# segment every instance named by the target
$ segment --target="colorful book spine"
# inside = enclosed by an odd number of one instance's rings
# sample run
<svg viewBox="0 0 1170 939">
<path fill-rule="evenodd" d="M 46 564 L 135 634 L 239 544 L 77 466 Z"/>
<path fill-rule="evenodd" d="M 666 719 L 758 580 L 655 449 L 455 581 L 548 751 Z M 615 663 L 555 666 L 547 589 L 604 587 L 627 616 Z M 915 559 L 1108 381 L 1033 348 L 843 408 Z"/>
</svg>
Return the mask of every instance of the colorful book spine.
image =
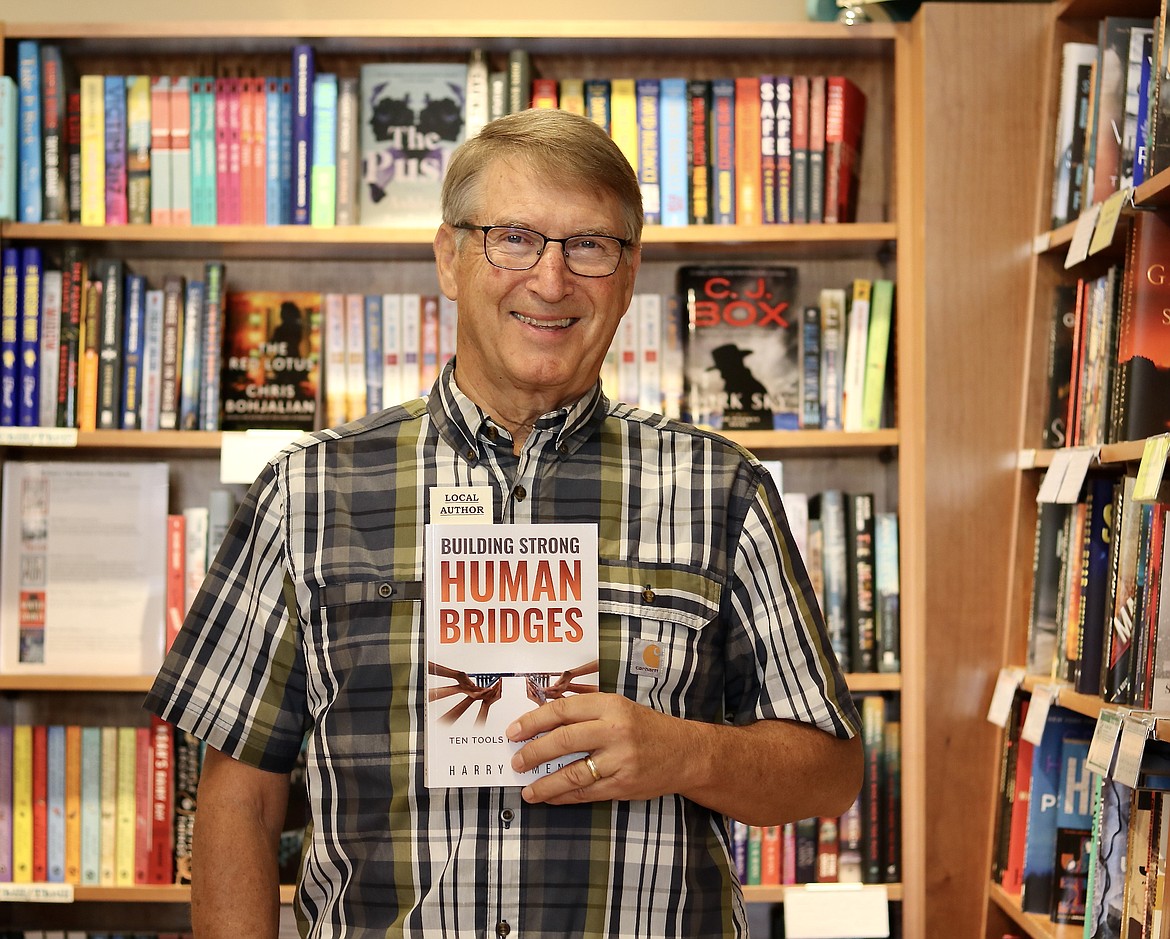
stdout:
<svg viewBox="0 0 1170 939">
<path fill-rule="evenodd" d="M 45 270 L 42 277 L 42 301 L 38 425 L 44 427 L 56 426 L 58 380 L 61 360 L 60 343 L 62 320 L 62 302 L 63 274 L 62 270 Z"/>
<path fill-rule="evenodd" d="M 282 172 L 282 80 L 276 76 L 265 79 L 266 108 L 265 205 L 265 220 L 268 225 L 286 224 L 286 218 Z"/>
<path fill-rule="evenodd" d="M 87 281 L 85 288 L 83 319 L 81 330 L 81 360 L 78 378 L 78 414 L 77 425 L 80 430 L 95 430 L 97 425 L 98 397 L 98 378 L 99 377 L 102 299 L 103 285 L 101 281 Z"/>
<path fill-rule="evenodd" d="M 0 220 L 14 220 L 19 213 L 18 200 L 19 153 L 18 150 L 18 103 L 19 93 L 15 80 L 10 76 L 0 74 Z"/>
<path fill-rule="evenodd" d="M 140 422 L 142 430 L 152 432 L 160 430 L 162 362 L 162 339 L 164 308 L 164 291 L 160 288 L 150 288 L 145 291 L 143 334 L 141 411 Z"/>
<path fill-rule="evenodd" d="M 313 99 L 315 72 L 314 51 L 310 45 L 296 45 L 292 53 L 292 202 L 291 223 L 301 225 L 311 224 L 311 175 L 313 163 Z"/>
<path fill-rule="evenodd" d="M 119 886 L 134 886 L 135 880 L 137 762 L 137 728 L 128 726 L 116 727 L 116 751 L 114 807 L 115 811 L 114 844 L 114 885 Z"/>
<path fill-rule="evenodd" d="M 172 224 L 179 226 L 188 226 L 192 224 L 191 213 L 191 151 L 190 130 L 191 122 L 190 107 L 190 78 L 186 76 L 173 76 L 171 82 L 170 94 L 171 148 L 171 198 Z"/>
<path fill-rule="evenodd" d="M 151 848 L 151 838 L 153 826 L 152 807 L 152 792 L 154 785 L 153 750 L 153 735 L 150 727 L 127 728 L 134 732 L 135 748 L 133 804 L 134 816 L 133 860 L 133 883 L 143 885 L 152 883 L 150 867 L 152 861 Z"/>
<path fill-rule="evenodd" d="M 761 84 L 758 76 L 742 76 L 734 79 L 734 106 L 735 214 L 736 225 L 759 225 L 762 220 L 761 178 L 762 174 L 762 144 L 761 133 L 762 119 Z"/>
<path fill-rule="evenodd" d="M 661 139 L 661 123 L 660 80 L 655 78 L 643 78 L 635 80 L 635 92 L 638 160 L 637 167 L 644 208 L 644 216 L 646 224 L 660 224 L 662 220 Z"/>
<path fill-rule="evenodd" d="M 688 147 L 689 221 L 693 224 L 709 224 L 712 220 L 710 140 L 710 81 L 696 79 L 687 82 L 688 106 Z"/>
<path fill-rule="evenodd" d="M 133 224 L 146 224 L 150 222 L 151 206 L 150 184 L 151 180 L 150 158 L 151 136 L 151 96 L 150 77 L 146 75 L 128 75 L 126 79 L 126 147 L 127 203 L 128 221 Z"/>
<path fill-rule="evenodd" d="M 808 191 L 809 223 L 819 223 L 824 221 L 825 197 L 826 100 L 827 96 L 826 75 L 816 75 L 809 78 L 809 94 L 808 113 L 809 125 L 808 148 L 809 153 L 808 166 Z"/>
<path fill-rule="evenodd" d="M 103 76 L 87 74 L 80 77 L 80 102 L 81 224 L 100 226 L 105 224 L 106 215 L 105 118 L 105 81 Z"/>
<path fill-rule="evenodd" d="M 776 208 L 777 224 L 787 224 L 793 221 L 792 210 L 793 138 L 792 77 L 788 75 L 777 75 L 775 81 L 776 117 L 775 125 L 776 139 L 775 147 L 776 155 Z"/>
<path fill-rule="evenodd" d="M 152 716 L 151 727 L 151 747 L 150 833 L 149 848 L 148 882 L 156 884 L 173 883 L 174 809 L 174 780 L 173 731 L 171 725 Z"/>
<path fill-rule="evenodd" d="M 367 411 L 366 382 L 365 323 L 365 307 L 363 295 L 354 293 L 344 294 L 346 387 L 347 395 L 346 413 L 348 420 L 353 420 L 365 415 Z M 437 326 L 437 302 L 436 304 L 436 328 Z"/>
<path fill-rule="evenodd" d="M 104 79 L 105 206 L 105 225 L 125 225 L 128 221 L 126 147 L 127 116 L 126 105 L 126 81 L 123 75 L 107 75 Z"/>
<path fill-rule="evenodd" d="M 735 124 L 735 79 L 714 79 L 711 83 L 711 143 L 713 219 L 716 224 L 736 224 Z"/>
<path fill-rule="evenodd" d="M 17 422 L 17 411 L 19 376 L 18 354 L 19 348 L 21 285 L 20 249 L 9 244 L 0 249 L 0 426 L 15 426 Z"/>
<path fill-rule="evenodd" d="M 383 368 L 382 387 L 383 407 L 399 404 L 404 400 L 402 385 L 403 338 L 402 331 L 402 297 L 398 294 L 382 294 L 382 338 Z"/>
<path fill-rule="evenodd" d="M 183 328 L 178 382 L 178 430 L 194 430 L 200 427 L 200 414 L 204 326 L 205 294 L 205 283 L 201 280 L 191 280 L 186 283 L 182 324 Z"/>
<path fill-rule="evenodd" d="M 384 408 L 383 367 L 384 358 L 382 346 L 383 331 L 382 320 L 382 295 L 372 294 L 364 297 L 365 368 L 366 408 L 369 414 Z"/>
<path fill-rule="evenodd" d="M 43 186 L 42 217 L 45 222 L 67 221 L 68 207 L 66 181 L 65 137 L 67 97 L 65 72 L 60 46 L 53 44 L 44 44 L 40 48 L 42 120 L 42 166 Z"/>
<path fill-rule="evenodd" d="M 766 74 L 759 78 L 760 104 L 760 198 L 761 222 L 765 224 L 775 224 L 779 221 L 777 205 L 777 156 L 776 149 L 777 139 L 776 124 L 777 118 L 776 75 Z"/>
<path fill-rule="evenodd" d="M 809 219 L 809 77 L 805 75 L 793 75 L 791 82 L 792 111 L 791 132 L 792 169 L 791 182 L 791 215 L 793 223 L 807 223 Z"/>
<path fill-rule="evenodd" d="M 13 864 L 13 785 L 14 779 L 13 726 L 9 724 L 0 725 L 0 882 L 10 882 L 14 879 Z"/>
<path fill-rule="evenodd" d="M 123 332 L 122 383 L 120 428 L 126 430 L 141 430 L 142 396 L 144 380 L 143 370 L 146 279 L 141 275 L 127 274 L 125 278 L 125 295 Z"/>
<path fill-rule="evenodd" d="M 894 311 L 893 307 L 894 287 L 892 280 L 877 279 L 872 282 L 870 305 L 870 318 L 867 349 L 860 430 L 873 431 L 881 427 L 886 385 L 886 376 Z"/>
<path fill-rule="evenodd" d="M 43 271 L 41 248 L 29 245 L 21 248 L 21 285 L 18 378 L 17 426 L 36 427 L 40 420 L 40 373 L 41 337 L 40 333 L 42 304 L 41 300 Z"/>
<path fill-rule="evenodd" d="M 611 114 L 611 82 L 606 79 L 588 79 L 584 85 L 586 115 L 610 134 L 612 125 Z"/>
<path fill-rule="evenodd" d="M 81 884 L 81 787 L 82 765 L 82 729 L 80 725 L 70 724 L 65 727 L 64 848 L 64 879 L 66 883 Z"/>
<path fill-rule="evenodd" d="M 48 831 L 48 760 L 47 725 L 37 724 L 32 727 L 33 752 L 32 757 L 32 816 L 33 820 L 32 843 L 32 882 L 45 883 L 48 879 Z"/>
<path fill-rule="evenodd" d="M 39 42 L 33 40 L 21 40 L 17 45 L 17 80 L 19 92 L 18 113 L 19 175 L 18 183 L 19 217 L 21 222 L 40 223 L 43 216 L 43 177 L 41 75 Z"/>
<path fill-rule="evenodd" d="M 117 886 L 117 855 L 116 850 L 118 826 L 119 750 L 118 727 L 101 727 L 100 810 L 100 850 L 99 877 L 101 886 Z"/>
<path fill-rule="evenodd" d="M 313 93 L 313 140 L 310 187 L 311 198 L 310 209 L 310 224 L 316 227 L 334 227 L 336 223 L 338 76 L 332 73 L 318 73 L 315 78 Z"/>
<path fill-rule="evenodd" d="M 639 151 L 636 85 L 636 80 L 631 78 L 613 78 L 609 84 L 609 105 L 610 135 L 634 170 L 635 174 L 639 174 Z"/>
<path fill-rule="evenodd" d="M 214 91 L 216 217 L 219 225 L 238 224 L 239 220 L 235 213 L 236 206 L 235 189 L 238 184 L 238 177 L 232 176 L 230 155 L 232 134 L 231 117 L 235 110 L 231 104 L 235 80 L 227 77 L 220 77 L 215 80 Z"/>
<path fill-rule="evenodd" d="M 177 275 L 169 275 L 164 279 L 163 294 L 163 321 L 159 412 L 159 430 L 176 430 L 179 426 L 179 408 L 184 329 L 183 314 L 186 290 L 183 278 Z"/>
<path fill-rule="evenodd" d="M 78 405 L 78 385 L 82 351 L 82 339 L 81 332 L 86 284 L 88 280 L 88 267 L 80 246 L 67 246 L 63 253 L 61 299 L 62 312 L 60 335 L 60 362 L 58 372 L 56 404 L 56 427 L 77 427 Z"/>
<path fill-rule="evenodd" d="M 14 883 L 31 883 L 33 879 L 33 732 L 31 724 L 17 724 L 13 729 L 12 758 L 12 879 Z"/>
<path fill-rule="evenodd" d="M 348 418 L 348 374 L 346 354 L 346 342 L 347 336 L 344 295 L 330 291 L 323 296 L 323 324 L 324 364 L 323 371 L 325 398 L 325 426 L 333 427 L 345 423 Z"/>
<path fill-rule="evenodd" d="M 218 430 L 220 425 L 220 382 L 223 338 L 223 326 L 225 293 L 224 266 L 219 262 L 207 262 L 204 269 L 204 301 L 201 367 L 202 382 L 199 425 L 201 429 L 211 431 Z"/>
<path fill-rule="evenodd" d="M 660 80 L 660 138 L 662 225 L 667 226 L 686 226 L 688 222 L 688 143 L 687 84 L 684 78 L 665 78 Z"/>
<path fill-rule="evenodd" d="M 151 76 L 151 224 L 163 226 L 173 224 L 173 212 L 171 200 L 172 160 L 171 152 L 170 87 L 170 76 Z"/>
<path fill-rule="evenodd" d="M 335 223 L 339 226 L 357 225 L 359 209 L 358 189 L 360 178 L 360 81 L 355 75 L 338 78 L 338 89 L 336 127 L 336 206 Z"/>
<path fill-rule="evenodd" d="M 96 278 L 102 285 L 99 324 L 97 394 L 97 428 L 102 429 L 118 429 L 121 423 L 121 407 L 123 344 L 124 265 L 120 259 L 108 259 L 96 263 Z"/>
<path fill-rule="evenodd" d="M 47 726 L 47 806 L 46 839 L 47 868 L 46 881 L 54 883 L 64 883 L 66 878 L 66 774 L 67 768 L 66 729 L 64 725 L 55 724 Z"/>
<path fill-rule="evenodd" d="M 84 726 L 81 731 L 80 858 L 81 870 L 80 883 L 89 886 L 95 886 L 101 883 L 101 827 L 102 729 L 95 726 Z"/>
</svg>

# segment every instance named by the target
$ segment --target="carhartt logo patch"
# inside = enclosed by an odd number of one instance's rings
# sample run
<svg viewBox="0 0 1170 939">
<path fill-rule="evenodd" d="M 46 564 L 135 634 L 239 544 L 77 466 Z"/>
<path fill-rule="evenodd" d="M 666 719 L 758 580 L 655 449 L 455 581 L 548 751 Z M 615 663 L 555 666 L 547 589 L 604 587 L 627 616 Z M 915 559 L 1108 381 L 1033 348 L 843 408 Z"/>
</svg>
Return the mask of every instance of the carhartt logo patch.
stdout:
<svg viewBox="0 0 1170 939">
<path fill-rule="evenodd" d="M 662 648 L 658 641 L 646 639 L 635 639 L 632 645 L 630 667 L 631 674 L 655 677 L 659 676 L 662 663 Z"/>
</svg>

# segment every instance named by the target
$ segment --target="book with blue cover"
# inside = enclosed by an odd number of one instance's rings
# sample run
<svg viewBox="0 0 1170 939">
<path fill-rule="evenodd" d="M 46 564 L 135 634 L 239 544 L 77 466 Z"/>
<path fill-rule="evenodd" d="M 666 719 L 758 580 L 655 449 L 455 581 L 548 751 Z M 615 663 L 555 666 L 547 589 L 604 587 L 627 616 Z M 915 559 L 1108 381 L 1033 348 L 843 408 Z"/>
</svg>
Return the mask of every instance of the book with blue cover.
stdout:
<svg viewBox="0 0 1170 939">
<path fill-rule="evenodd" d="M 39 247 L 27 244 L 21 250 L 21 280 L 20 321 L 18 347 L 18 375 L 17 426 L 38 427 L 40 420 L 40 377 L 42 253 Z"/>
<path fill-rule="evenodd" d="M 18 219 L 27 223 L 39 223 L 43 216 L 43 171 L 41 99 L 40 80 L 41 71 L 39 43 L 35 40 L 21 40 L 17 45 L 17 79 L 19 92 L 18 113 L 19 177 L 18 193 L 19 203 Z"/>
</svg>

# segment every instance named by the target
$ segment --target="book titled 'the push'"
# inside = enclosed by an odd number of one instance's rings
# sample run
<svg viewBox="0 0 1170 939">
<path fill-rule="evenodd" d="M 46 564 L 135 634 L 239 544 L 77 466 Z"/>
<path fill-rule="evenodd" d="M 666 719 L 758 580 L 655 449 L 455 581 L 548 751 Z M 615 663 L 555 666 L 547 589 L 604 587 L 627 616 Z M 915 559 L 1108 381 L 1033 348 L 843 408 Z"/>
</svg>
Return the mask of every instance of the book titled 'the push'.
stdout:
<svg viewBox="0 0 1170 939">
<path fill-rule="evenodd" d="M 436 523 L 437 503 L 432 499 L 432 524 L 427 526 L 424 580 L 427 666 L 427 695 L 424 751 L 425 779 L 427 788 L 523 786 L 582 757 L 572 753 L 523 773 L 512 770 L 511 758 L 522 744 L 508 742 L 504 731 L 520 715 L 560 696 L 598 691 L 597 530 L 595 525 Z M 448 491 L 441 507 L 461 507 L 460 492 L 473 499 L 474 489 Z"/>
</svg>

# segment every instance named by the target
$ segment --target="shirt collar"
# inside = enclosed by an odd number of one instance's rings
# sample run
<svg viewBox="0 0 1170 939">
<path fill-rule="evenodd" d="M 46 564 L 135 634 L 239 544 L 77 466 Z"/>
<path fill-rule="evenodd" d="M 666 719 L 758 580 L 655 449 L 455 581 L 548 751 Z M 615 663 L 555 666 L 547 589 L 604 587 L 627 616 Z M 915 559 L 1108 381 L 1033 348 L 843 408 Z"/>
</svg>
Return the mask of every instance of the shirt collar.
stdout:
<svg viewBox="0 0 1170 939">
<path fill-rule="evenodd" d="M 440 431 L 456 450 L 472 458 L 478 458 L 480 440 L 489 440 L 499 425 L 459 389 L 455 380 L 455 360 L 451 359 L 444 367 L 432 390 L 427 406 Z M 599 381 L 574 403 L 544 414 L 535 422 L 535 430 L 540 432 L 555 431 L 557 450 L 562 453 L 573 452 L 598 427 L 609 410 L 609 402 L 602 393 Z"/>
</svg>

